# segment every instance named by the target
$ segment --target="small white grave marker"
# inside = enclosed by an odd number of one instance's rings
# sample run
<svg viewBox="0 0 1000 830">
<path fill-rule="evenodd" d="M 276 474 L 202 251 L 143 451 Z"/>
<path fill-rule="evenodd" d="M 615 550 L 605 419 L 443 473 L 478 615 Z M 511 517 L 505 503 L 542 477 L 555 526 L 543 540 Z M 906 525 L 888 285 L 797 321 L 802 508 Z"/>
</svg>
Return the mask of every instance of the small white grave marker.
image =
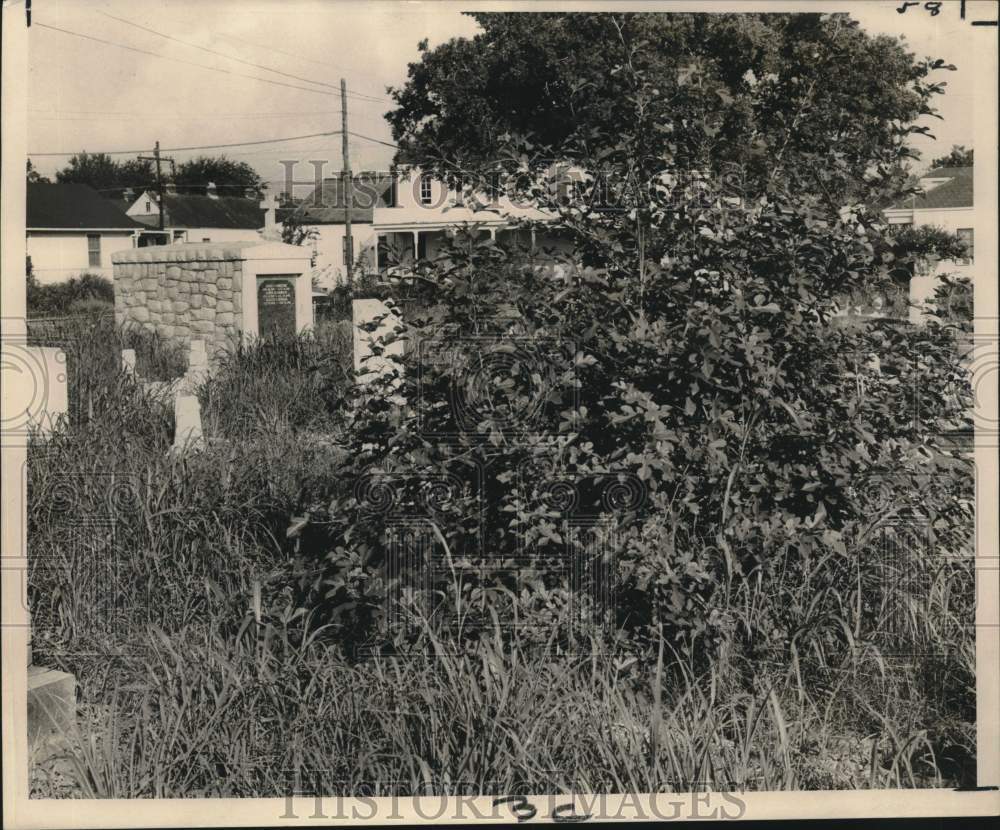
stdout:
<svg viewBox="0 0 1000 830">
<path fill-rule="evenodd" d="M 122 349 L 122 370 L 126 373 L 134 376 L 136 373 L 136 365 L 137 359 L 135 349 Z"/>
<path fill-rule="evenodd" d="M 204 441 L 203 437 L 199 402 L 197 396 L 178 394 L 175 399 L 175 434 L 173 446 L 173 450 L 196 449 L 202 449 Z"/>
</svg>

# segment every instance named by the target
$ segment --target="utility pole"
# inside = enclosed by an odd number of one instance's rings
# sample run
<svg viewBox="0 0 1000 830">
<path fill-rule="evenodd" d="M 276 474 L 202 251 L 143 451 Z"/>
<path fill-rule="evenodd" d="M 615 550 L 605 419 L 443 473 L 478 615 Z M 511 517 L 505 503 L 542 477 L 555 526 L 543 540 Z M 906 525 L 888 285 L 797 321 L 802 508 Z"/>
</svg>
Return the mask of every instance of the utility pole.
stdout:
<svg viewBox="0 0 1000 830">
<path fill-rule="evenodd" d="M 345 263 L 347 283 L 348 288 L 353 285 L 353 250 L 352 219 L 351 215 L 353 206 L 353 178 L 350 165 L 349 149 L 348 117 L 346 87 L 346 80 L 342 78 L 341 82 L 342 130 L 342 170 L 343 184 L 342 189 L 345 201 Z"/>
<path fill-rule="evenodd" d="M 138 155 L 138 160 L 154 161 L 156 170 L 156 182 L 159 211 L 159 219 L 158 226 L 160 230 L 164 230 L 164 214 L 163 191 L 163 184 L 161 172 L 161 161 L 166 161 L 170 163 L 172 171 L 176 170 L 174 159 L 171 157 L 161 158 L 159 141 L 156 140 L 153 157 Z"/>
</svg>

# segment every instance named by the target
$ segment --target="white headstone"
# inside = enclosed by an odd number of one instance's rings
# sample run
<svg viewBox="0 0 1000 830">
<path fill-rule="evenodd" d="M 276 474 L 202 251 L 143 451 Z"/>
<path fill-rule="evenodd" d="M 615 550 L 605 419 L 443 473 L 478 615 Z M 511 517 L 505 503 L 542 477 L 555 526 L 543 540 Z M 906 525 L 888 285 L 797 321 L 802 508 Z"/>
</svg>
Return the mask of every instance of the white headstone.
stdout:
<svg viewBox="0 0 1000 830">
<path fill-rule="evenodd" d="M 178 394 L 175 398 L 175 434 L 173 446 L 174 450 L 199 449 L 203 447 L 203 437 L 199 402 L 197 397 L 193 395 Z"/>
<path fill-rule="evenodd" d="M 121 354 L 122 356 L 122 370 L 126 373 L 132 375 L 136 375 L 136 363 L 137 359 L 135 349 L 123 349 Z"/>
<path fill-rule="evenodd" d="M 208 359 L 204 340 L 197 339 L 190 341 L 188 367 L 186 372 L 180 383 L 180 391 L 185 394 L 194 394 L 198 386 L 207 379 L 209 372 Z"/>
</svg>

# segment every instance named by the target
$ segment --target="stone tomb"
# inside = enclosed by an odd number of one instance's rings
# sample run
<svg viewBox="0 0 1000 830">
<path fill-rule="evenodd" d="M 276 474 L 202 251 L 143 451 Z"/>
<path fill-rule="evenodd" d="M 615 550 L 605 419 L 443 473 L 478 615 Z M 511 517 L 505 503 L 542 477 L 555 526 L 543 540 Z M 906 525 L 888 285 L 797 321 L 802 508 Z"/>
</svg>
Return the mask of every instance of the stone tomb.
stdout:
<svg viewBox="0 0 1000 830">
<path fill-rule="evenodd" d="M 168 340 L 188 345 L 193 340 L 204 340 L 209 360 L 234 342 L 273 334 L 284 335 L 305 331 L 313 325 L 310 249 L 269 240 L 215 243 L 183 243 L 132 249 L 113 254 L 116 320 L 121 323 L 139 324 Z"/>
</svg>

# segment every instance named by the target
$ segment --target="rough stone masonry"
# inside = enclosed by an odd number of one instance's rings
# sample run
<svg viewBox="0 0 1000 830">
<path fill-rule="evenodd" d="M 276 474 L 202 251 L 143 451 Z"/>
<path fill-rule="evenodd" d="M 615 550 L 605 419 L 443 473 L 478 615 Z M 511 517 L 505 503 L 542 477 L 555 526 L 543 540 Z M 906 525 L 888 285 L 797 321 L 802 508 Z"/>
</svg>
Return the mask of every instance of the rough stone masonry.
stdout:
<svg viewBox="0 0 1000 830">
<path fill-rule="evenodd" d="M 215 354 L 237 339 L 242 329 L 243 298 L 242 293 L 242 268 L 247 254 L 238 243 L 223 243 L 214 245 L 183 246 L 179 245 L 139 248 L 114 254 L 115 312 L 118 323 L 136 323 L 154 331 L 163 338 L 188 344 L 193 340 L 204 340 L 209 354 Z"/>
</svg>

